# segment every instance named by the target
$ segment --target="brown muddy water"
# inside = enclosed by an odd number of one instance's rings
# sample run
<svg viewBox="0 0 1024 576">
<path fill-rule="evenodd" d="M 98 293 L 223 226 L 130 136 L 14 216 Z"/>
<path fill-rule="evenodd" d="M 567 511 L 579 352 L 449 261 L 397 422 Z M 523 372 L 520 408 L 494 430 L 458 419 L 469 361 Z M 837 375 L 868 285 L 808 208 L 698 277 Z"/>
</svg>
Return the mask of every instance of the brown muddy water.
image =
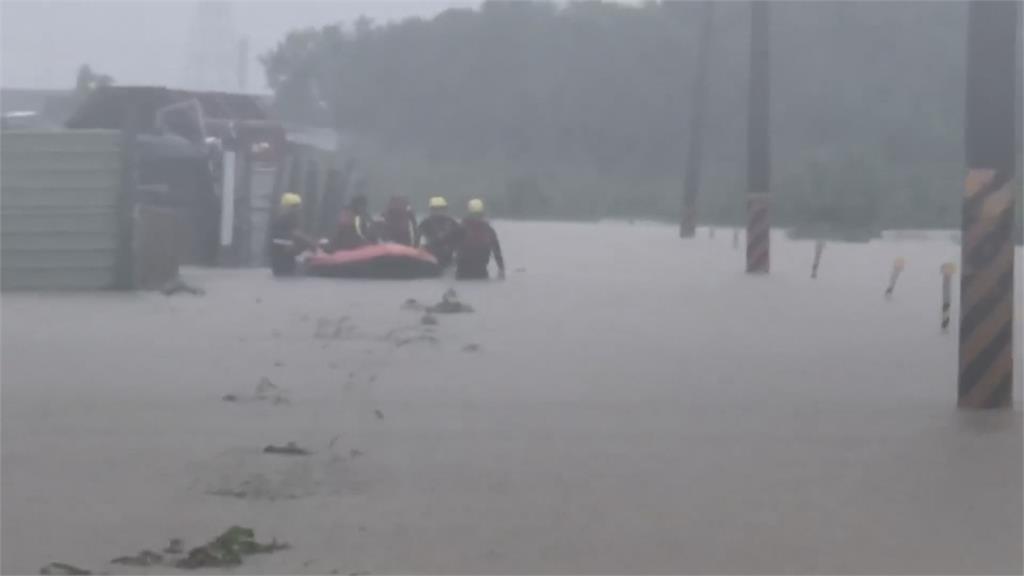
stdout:
<svg viewBox="0 0 1024 576">
<path fill-rule="evenodd" d="M 263 270 L 185 270 L 185 279 L 206 289 L 206 296 L 146 294 L 4 294 L 2 330 L 2 572 L 34 573 L 53 560 L 109 573 L 140 572 L 108 561 L 181 538 L 192 547 L 235 524 L 254 528 L 258 539 L 288 541 L 290 550 L 248 558 L 236 573 L 1020 573 L 1022 569 L 1022 398 L 1019 367 L 1013 410 L 986 414 L 956 411 L 956 315 L 950 334 L 940 332 L 940 264 L 960 257 L 948 235 L 826 246 L 818 280 L 809 279 L 814 243 L 774 238 L 772 275 L 748 277 L 727 229 L 683 243 L 668 225 L 497 223 L 510 266 L 507 282 L 457 284 L 449 280 L 378 282 L 313 279 L 274 280 Z M 451 284 L 476 313 L 438 316 L 437 326 L 421 325 L 421 313 L 401 307 L 408 298 L 434 303 Z M 908 263 L 891 300 L 882 298 L 895 257 Z M 265 454 L 264 446 L 292 443 L 311 451 L 308 455 Z"/>
</svg>

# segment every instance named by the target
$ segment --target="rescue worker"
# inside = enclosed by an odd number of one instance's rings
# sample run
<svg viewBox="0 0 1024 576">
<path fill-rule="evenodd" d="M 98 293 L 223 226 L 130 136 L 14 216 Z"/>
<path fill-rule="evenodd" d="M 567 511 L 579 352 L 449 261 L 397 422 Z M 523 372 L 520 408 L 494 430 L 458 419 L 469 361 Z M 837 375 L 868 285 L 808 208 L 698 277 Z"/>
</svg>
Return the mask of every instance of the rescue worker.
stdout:
<svg viewBox="0 0 1024 576">
<path fill-rule="evenodd" d="M 473 199 L 468 202 L 468 215 L 463 219 L 456 259 L 456 278 L 463 279 L 489 279 L 488 266 L 492 253 L 499 270 L 498 279 L 505 279 L 505 267 L 499 241 L 495 231 L 484 216 L 484 203 L 479 199 Z"/>
<path fill-rule="evenodd" d="M 281 196 L 279 209 L 271 224 L 271 239 L 270 256 L 272 273 L 276 276 L 285 276 L 294 274 L 296 270 L 296 257 L 307 249 L 313 249 L 316 243 L 313 239 L 300 231 L 300 211 L 302 199 L 299 195 L 292 193 L 287 193 Z"/>
<path fill-rule="evenodd" d="M 388 241 L 409 246 L 417 246 L 417 220 L 408 199 L 402 196 L 395 196 L 390 199 L 388 208 L 383 215 L 383 228 L 385 237 Z"/>
<path fill-rule="evenodd" d="M 370 244 L 376 243 L 377 239 L 372 220 L 368 212 L 368 202 L 366 196 L 358 194 L 351 199 L 348 206 L 341 212 L 336 233 L 331 246 L 335 250 L 346 250 L 353 249 Z"/>
<path fill-rule="evenodd" d="M 461 228 L 457 220 L 448 214 L 446 198 L 440 196 L 430 197 L 429 204 L 430 214 L 420 224 L 419 229 L 421 246 L 435 257 L 443 269 L 451 264 L 454 253 L 458 246 Z"/>
</svg>

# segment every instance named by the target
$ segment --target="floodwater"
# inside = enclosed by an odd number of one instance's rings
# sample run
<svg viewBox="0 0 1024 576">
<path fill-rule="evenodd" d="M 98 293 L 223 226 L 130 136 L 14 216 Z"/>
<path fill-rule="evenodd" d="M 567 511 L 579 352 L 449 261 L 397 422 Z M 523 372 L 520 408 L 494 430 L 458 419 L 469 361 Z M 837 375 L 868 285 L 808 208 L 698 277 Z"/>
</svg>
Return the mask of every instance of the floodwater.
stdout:
<svg viewBox="0 0 1024 576">
<path fill-rule="evenodd" d="M 113 573 L 141 570 L 107 564 L 114 557 L 162 547 L 173 537 L 195 546 L 234 524 L 253 527 L 259 540 L 287 540 L 291 550 L 247 558 L 241 572 L 306 573 L 1020 573 L 1022 569 L 1022 429 L 1019 367 L 1013 410 L 986 413 L 956 411 L 956 306 L 951 333 L 940 332 L 940 264 L 960 257 L 947 232 L 924 238 L 826 246 L 818 280 L 808 279 L 813 243 L 774 237 L 772 275 L 748 277 L 728 229 L 682 242 L 671 226 L 637 223 L 563 224 L 497 223 L 510 264 L 508 281 L 455 285 L 475 314 L 440 315 L 433 329 L 401 304 L 408 298 L 434 303 L 453 281 L 371 282 L 317 279 L 274 280 L 263 270 L 185 270 L 186 279 L 206 289 L 206 296 L 145 294 L 4 294 L 3 301 L 2 495 L 3 573 L 34 573 L 53 560 Z M 262 447 L 292 441 L 314 452 L 309 457 L 262 454 Z M 891 301 L 882 296 L 895 257 L 908 263 Z M 273 384 L 252 397 L 263 377 Z"/>
</svg>

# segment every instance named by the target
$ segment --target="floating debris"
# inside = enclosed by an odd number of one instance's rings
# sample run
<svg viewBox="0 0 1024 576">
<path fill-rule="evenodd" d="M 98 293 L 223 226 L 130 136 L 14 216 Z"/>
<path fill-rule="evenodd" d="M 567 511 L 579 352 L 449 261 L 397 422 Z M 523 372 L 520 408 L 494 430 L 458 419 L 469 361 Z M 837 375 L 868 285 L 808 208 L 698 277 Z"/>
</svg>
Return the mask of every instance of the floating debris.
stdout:
<svg viewBox="0 0 1024 576">
<path fill-rule="evenodd" d="M 182 539 L 176 538 L 172 538 L 169 542 L 168 546 L 161 550 L 166 554 L 174 555 L 178 554 L 182 554 L 184 551 L 184 544 Z"/>
<path fill-rule="evenodd" d="M 332 452 L 327 457 L 319 458 L 314 450 L 309 455 L 283 454 L 272 455 L 264 452 L 263 448 L 247 448 L 236 451 L 233 455 L 223 454 L 203 472 L 204 479 L 199 482 L 201 491 L 209 495 L 247 501 L 291 501 L 316 495 L 324 491 L 335 493 L 347 487 L 346 479 L 339 475 L 338 463 L 330 456 L 338 456 Z"/>
<path fill-rule="evenodd" d="M 407 338 L 400 338 L 395 341 L 396 347 L 401 347 L 418 342 L 423 342 L 436 345 L 438 342 L 438 337 L 428 334 L 419 335 Z"/>
<path fill-rule="evenodd" d="M 350 458 L 354 459 L 362 456 L 366 454 L 362 451 L 354 448 L 349 451 L 349 454 Z"/>
<path fill-rule="evenodd" d="M 51 563 L 41 568 L 39 573 L 43 575 L 91 575 L 92 572 L 67 563 L 57 562 L 51 562 Z"/>
<path fill-rule="evenodd" d="M 300 447 L 294 442 L 289 441 L 286 445 L 281 446 L 269 445 L 264 448 L 263 452 L 270 454 L 293 455 L 308 455 L 312 453 L 308 450 Z"/>
<path fill-rule="evenodd" d="M 264 396 L 278 390 L 278 387 L 268 378 L 264 376 L 256 386 L 255 391 L 257 396 Z"/>
<path fill-rule="evenodd" d="M 284 367 L 285 365 L 286 364 L 282 361 L 279 360 L 274 362 L 274 366 L 277 367 Z"/>
<path fill-rule="evenodd" d="M 438 320 L 434 315 L 427 311 L 421 319 L 421 324 L 431 326 L 438 324 Z"/>
<path fill-rule="evenodd" d="M 205 294 L 204 290 L 186 283 L 180 276 L 176 276 L 161 287 L 160 292 L 166 296 L 174 295 L 182 292 L 198 296 L 201 296 Z"/>
<path fill-rule="evenodd" d="M 457 294 L 454 289 L 449 289 L 443 294 L 441 302 L 427 308 L 427 312 L 446 314 L 461 313 L 470 313 L 474 312 L 472 307 L 459 301 Z"/>
<path fill-rule="evenodd" d="M 395 329 L 390 331 L 384 336 L 384 340 L 391 342 L 397 347 L 401 347 L 418 342 L 422 342 L 436 345 L 440 340 L 435 335 L 425 331 L 430 329 L 429 327 L 425 329 L 420 327 L 406 327 Z"/>
<path fill-rule="evenodd" d="M 255 387 L 252 395 L 242 395 L 231 393 L 222 396 L 222 401 L 239 403 L 248 402 L 268 402 L 274 405 L 289 404 L 290 402 L 284 391 L 273 383 L 268 377 L 264 376 Z"/>
<path fill-rule="evenodd" d="M 375 416 L 379 419 L 383 419 L 384 417 L 384 415 L 382 411 L 378 409 L 376 409 L 375 412 Z"/>
<path fill-rule="evenodd" d="M 405 310 L 422 311 L 427 307 L 413 298 L 409 298 L 402 304 L 401 308 Z"/>
<path fill-rule="evenodd" d="M 124 556 L 113 559 L 110 563 L 128 566 L 141 567 L 146 567 L 161 564 L 163 561 L 163 556 L 150 550 L 144 550 L 133 556 Z"/>
<path fill-rule="evenodd" d="M 320 340 L 336 340 L 341 339 L 353 332 L 355 328 L 349 324 L 349 316 L 342 316 L 335 319 L 323 318 L 325 317 L 318 318 L 314 334 L 314 338 Z"/>
<path fill-rule="evenodd" d="M 191 570 L 206 568 L 218 568 L 238 566 L 242 564 L 244 556 L 256 554 L 270 553 L 289 548 L 287 543 L 279 543 L 276 539 L 268 543 L 260 543 L 255 540 L 254 531 L 247 527 L 233 526 L 217 537 L 204 545 L 191 549 L 186 557 L 175 563 L 176 568 Z"/>
<path fill-rule="evenodd" d="M 275 404 L 287 403 L 288 399 L 284 395 L 283 390 L 273 383 L 268 377 L 264 376 L 256 386 L 252 398 L 258 401 L 270 401 Z"/>
<path fill-rule="evenodd" d="M 465 352 L 478 352 L 481 348 L 479 344 L 473 343 L 464 345 L 462 349 Z"/>
<path fill-rule="evenodd" d="M 252 495 L 249 491 L 242 489 L 233 490 L 229 489 L 219 489 L 208 491 L 208 494 L 216 496 L 231 497 L 233 498 L 244 499 L 250 498 Z M 243 486 L 247 483 L 243 482 Z M 269 499 L 273 501 L 273 498 Z"/>
</svg>

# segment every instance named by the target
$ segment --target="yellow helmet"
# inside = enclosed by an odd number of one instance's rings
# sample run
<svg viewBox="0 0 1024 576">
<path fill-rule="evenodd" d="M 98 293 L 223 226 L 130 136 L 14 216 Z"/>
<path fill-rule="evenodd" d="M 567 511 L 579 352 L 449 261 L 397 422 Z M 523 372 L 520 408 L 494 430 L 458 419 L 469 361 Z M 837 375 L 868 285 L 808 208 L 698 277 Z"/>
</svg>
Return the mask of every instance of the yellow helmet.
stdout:
<svg viewBox="0 0 1024 576">
<path fill-rule="evenodd" d="M 445 198 L 441 196 L 437 196 L 429 198 L 429 208 L 446 208 L 448 204 Z"/>
<path fill-rule="evenodd" d="M 298 194 L 292 193 L 286 193 L 281 196 L 280 205 L 283 207 L 291 207 L 300 205 L 302 202 L 302 198 Z"/>
<path fill-rule="evenodd" d="M 469 200 L 467 207 L 469 213 L 474 214 L 482 214 L 484 211 L 484 205 L 483 201 L 477 198 Z"/>
</svg>

